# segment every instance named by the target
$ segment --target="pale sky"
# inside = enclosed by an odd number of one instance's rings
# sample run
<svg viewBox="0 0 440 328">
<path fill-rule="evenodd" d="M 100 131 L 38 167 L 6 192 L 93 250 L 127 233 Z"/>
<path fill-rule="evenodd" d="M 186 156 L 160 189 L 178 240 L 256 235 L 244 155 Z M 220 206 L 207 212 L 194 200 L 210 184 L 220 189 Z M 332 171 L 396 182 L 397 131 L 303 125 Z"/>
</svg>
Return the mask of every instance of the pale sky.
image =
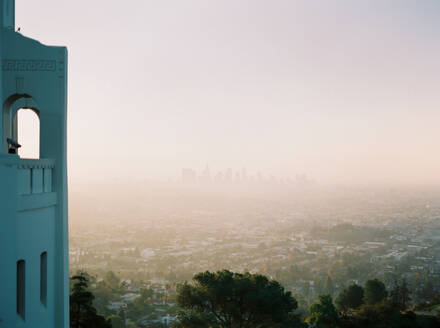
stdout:
<svg viewBox="0 0 440 328">
<path fill-rule="evenodd" d="M 347 0 L 343 1 L 247 0 L 120 0 L 16 0 L 16 21 L 23 34 L 37 39 L 46 44 L 65 45 L 69 48 L 69 114 L 68 119 L 69 173 L 72 182 L 81 182 L 112 178 L 142 178 L 164 179 L 179 176 L 182 166 L 201 170 L 208 162 L 213 169 L 240 168 L 286 177 L 303 172 L 321 182 L 374 183 L 440 183 L 440 89 L 440 0 Z"/>
</svg>

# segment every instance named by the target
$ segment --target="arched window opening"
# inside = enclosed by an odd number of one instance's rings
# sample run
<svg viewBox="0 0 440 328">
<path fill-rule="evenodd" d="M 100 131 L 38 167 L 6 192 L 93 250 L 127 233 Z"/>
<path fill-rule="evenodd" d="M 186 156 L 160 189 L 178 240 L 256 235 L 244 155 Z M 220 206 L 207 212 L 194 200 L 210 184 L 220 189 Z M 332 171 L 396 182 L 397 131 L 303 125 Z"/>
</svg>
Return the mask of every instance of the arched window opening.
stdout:
<svg viewBox="0 0 440 328">
<path fill-rule="evenodd" d="M 21 146 L 18 150 L 18 154 L 21 158 L 38 159 L 40 156 L 40 122 L 39 118 L 37 114 L 34 110 L 30 109 L 25 109 L 23 108 L 18 110 L 16 118 L 17 120 L 17 134 L 18 142 Z"/>
</svg>

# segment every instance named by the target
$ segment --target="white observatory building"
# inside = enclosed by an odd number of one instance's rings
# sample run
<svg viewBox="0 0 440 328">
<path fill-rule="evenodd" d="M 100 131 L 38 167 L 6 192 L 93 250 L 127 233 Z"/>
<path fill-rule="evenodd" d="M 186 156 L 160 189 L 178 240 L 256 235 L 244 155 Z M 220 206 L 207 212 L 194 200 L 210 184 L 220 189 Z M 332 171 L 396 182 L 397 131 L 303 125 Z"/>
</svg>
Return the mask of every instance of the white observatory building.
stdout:
<svg viewBox="0 0 440 328">
<path fill-rule="evenodd" d="M 68 230 L 66 144 L 67 76 L 67 51 L 65 47 L 46 46 L 17 32 L 15 25 L 15 0 L 0 0 L 0 95 L 1 103 L 0 126 L 0 322 L 0 328 L 26 327 L 33 328 L 67 328 L 69 324 Z M 33 113 L 39 126 L 39 134 L 35 138 L 34 142 L 39 144 L 39 152 L 31 160 L 19 152 L 27 145 L 19 138 L 25 127 L 20 124 L 19 115 L 20 111 Z M 23 142 L 23 148 L 18 147 Z"/>
</svg>

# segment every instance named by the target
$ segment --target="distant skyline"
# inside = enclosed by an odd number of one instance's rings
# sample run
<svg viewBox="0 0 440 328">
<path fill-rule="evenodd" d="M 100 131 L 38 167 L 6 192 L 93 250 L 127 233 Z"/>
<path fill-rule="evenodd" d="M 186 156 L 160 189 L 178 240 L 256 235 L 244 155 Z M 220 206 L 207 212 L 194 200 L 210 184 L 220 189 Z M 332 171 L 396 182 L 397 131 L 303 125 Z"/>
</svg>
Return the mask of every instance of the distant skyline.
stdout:
<svg viewBox="0 0 440 328">
<path fill-rule="evenodd" d="M 33 1 L 17 0 L 17 25 L 24 34 L 50 45 L 66 44 L 69 49 L 69 175 L 73 184 L 112 178 L 134 180 L 138 177 L 160 179 L 179 178 L 181 167 L 202 168 L 207 161 L 214 167 L 252 167 L 276 176 L 293 176 L 303 172 L 322 183 L 421 184 L 439 184 L 440 153 L 437 149 L 440 141 L 440 60 L 440 2 L 436 0 L 413 1 L 405 0 L 336 1 L 250 0 L 177 0 L 89 1 L 47 0 Z"/>
<path fill-rule="evenodd" d="M 311 186 L 315 184 L 315 181 L 304 173 L 293 176 L 283 176 L 267 174 L 258 170 L 249 170 L 244 167 L 240 169 L 228 167 L 229 168 L 216 168 L 212 169 L 208 164 L 202 169 L 200 170 L 192 168 L 182 168 L 180 180 L 174 182 L 181 182 L 185 184 L 200 184 L 202 185 L 231 183 L 236 184 L 274 183 L 277 184 L 295 184 L 299 186 Z"/>
</svg>

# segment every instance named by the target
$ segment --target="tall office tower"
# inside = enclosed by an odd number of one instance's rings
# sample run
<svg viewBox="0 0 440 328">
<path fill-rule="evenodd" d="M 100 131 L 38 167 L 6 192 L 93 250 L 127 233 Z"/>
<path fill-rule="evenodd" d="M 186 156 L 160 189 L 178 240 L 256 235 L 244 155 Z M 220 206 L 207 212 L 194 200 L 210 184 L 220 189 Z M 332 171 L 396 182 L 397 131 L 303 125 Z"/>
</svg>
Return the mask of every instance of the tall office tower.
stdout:
<svg viewBox="0 0 440 328">
<path fill-rule="evenodd" d="M 0 194 L 0 328 L 24 327 L 35 328 L 68 328 L 69 322 L 68 229 L 66 147 L 67 75 L 67 51 L 65 47 L 46 46 L 17 32 L 15 25 L 15 0 L 0 0 L 0 58 L 1 62 L 0 79 L 0 95 L 2 112 L 0 116 Z M 17 117 L 21 110 L 32 110 L 36 115 L 39 126 L 39 136 L 36 141 L 39 145 L 39 154 L 36 159 L 21 158 L 17 152 L 20 142 L 17 137 L 24 132 Z"/>
</svg>

